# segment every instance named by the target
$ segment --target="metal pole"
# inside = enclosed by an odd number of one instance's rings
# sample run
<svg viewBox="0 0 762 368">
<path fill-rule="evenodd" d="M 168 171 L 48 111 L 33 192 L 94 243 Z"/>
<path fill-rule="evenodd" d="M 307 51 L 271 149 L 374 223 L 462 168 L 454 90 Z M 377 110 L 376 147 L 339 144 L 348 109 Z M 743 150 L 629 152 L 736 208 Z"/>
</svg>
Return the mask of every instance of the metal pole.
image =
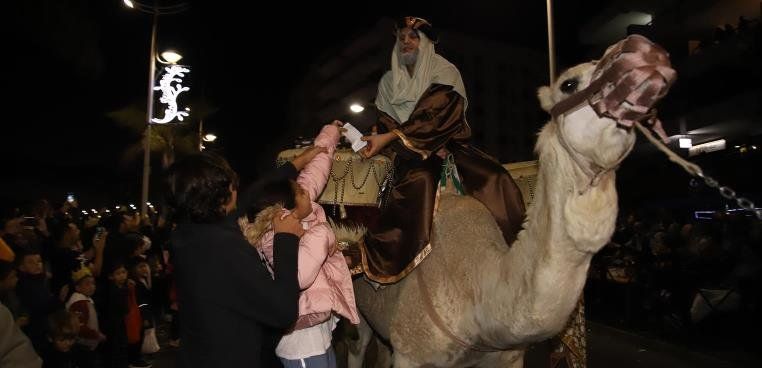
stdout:
<svg viewBox="0 0 762 368">
<path fill-rule="evenodd" d="M 554 30 L 553 13 L 552 0 L 546 0 L 547 14 L 547 32 L 548 36 L 549 68 L 549 80 L 551 85 L 555 82 L 556 74 L 556 60 L 555 49 Z"/>
<path fill-rule="evenodd" d="M 154 8 L 149 61 L 148 90 L 146 128 L 144 138 L 144 151 L 143 174 L 141 202 L 141 217 L 147 216 L 147 208 L 150 174 L 150 145 L 151 129 L 153 113 L 153 109 L 155 74 L 156 44 L 157 35 L 158 11 Z"/>
<path fill-rule="evenodd" d="M 203 120 L 202 118 L 199 122 L 198 136 L 199 142 L 199 152 L 203 151 Z"/>
</svg>

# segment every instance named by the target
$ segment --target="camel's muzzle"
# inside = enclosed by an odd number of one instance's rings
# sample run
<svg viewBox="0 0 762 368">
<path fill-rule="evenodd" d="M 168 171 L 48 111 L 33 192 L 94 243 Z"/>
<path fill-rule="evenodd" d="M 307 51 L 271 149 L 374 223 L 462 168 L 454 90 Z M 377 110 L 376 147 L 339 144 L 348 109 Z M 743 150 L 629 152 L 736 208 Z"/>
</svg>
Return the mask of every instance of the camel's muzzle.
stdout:
<svg viewBox="0 0 762 368">
<path fill-rule="evenodd" d="M 652 106 L 666 95 L 676 77 L 676 72 L 671 66 L 669 55 L 663 48 L 640 35 L 631 35 L 611 47 L 598 63 L 589 86 L 582 90 L 557 103 L 550 111 L 553 118 L 577 109 L 586 103 L 590 105 L 599 116 L 613 119 L 621 126 L 632 127 L 635 122 L 647 121 L 665 142 L 667 138 Z"/>
</svg>

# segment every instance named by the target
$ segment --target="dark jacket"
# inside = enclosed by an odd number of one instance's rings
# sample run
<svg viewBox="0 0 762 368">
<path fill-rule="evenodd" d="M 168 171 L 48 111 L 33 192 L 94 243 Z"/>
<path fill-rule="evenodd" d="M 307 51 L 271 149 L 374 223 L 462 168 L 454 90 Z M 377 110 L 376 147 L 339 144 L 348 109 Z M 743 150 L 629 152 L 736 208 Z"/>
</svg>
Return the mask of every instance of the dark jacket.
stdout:
<svg viewBox="0 0 762 368">
<path fill-rule="evenodd" d="M 276 234 L 274 252 L 276 268 L 274 281 L 263 264 L 258 253 L 245 239 L 237 223 L 237 219 L 257 193 L 261 180 L 240 196 L 239 211 L 228 216 L 219 222 L 208 224 L 180 223 L 172 235 L 180 320 L 180 329 L 182 345 L 179 357 L 180 365 L 185 368 L 198 367 L 254 368 L 262 366 L 260 360 L 263 329 L 268 326 L 282 329 L 290 327 L 296 320 L 298 312 L 297 249 L 299 238 L 291 234 Z M 296 171 L 292 164 L 286 164 L 271 174 L 266 180 L 286 177 L 295 179 Z"/>
<path fill-rule="evenodd" d="M 62 352 L 55 350 L 51 343 L 48 342 L 43 351 L 43 363 L 42 368 L 80 368 L 75 362 L 74 351 Z"/>
<path fill-rule="evenodd" d="M 52 274 L 51 285 L 53 293 L 57 294 L 62 287 L 71 283 L 73 272 L 81 268 L 82 264 L 81 258 L 82 254 L 75 250 L 56 246 L 50 251 L 51 257 L 50 261 Z"/>
<path fill-rule="evenodd" d="M 150 328 L 154 327 L 155 315 L 154 316 L 153 296 L 152 289 L 150 289 L 138 278 L 133 278 L 135 285 L 135 289 L 136 301 L 138 305 L 143 322 L 143 328 Z"/>
<path fill-rule="evenodd" d="M 29 314 L 30 319 L 29 324 L 22 329 L 28 336 L 38 352 L 42 350 L 46 342 L 46 332 L 48 324 L 48 315 L 59 309 L 63 309 L 64 304 L 51 293 L 46 274 L 33 275 L 22 272 L 18 272 L 18 283 L 16 287 L 16 294 L 21 304 Z"/>
</svg>

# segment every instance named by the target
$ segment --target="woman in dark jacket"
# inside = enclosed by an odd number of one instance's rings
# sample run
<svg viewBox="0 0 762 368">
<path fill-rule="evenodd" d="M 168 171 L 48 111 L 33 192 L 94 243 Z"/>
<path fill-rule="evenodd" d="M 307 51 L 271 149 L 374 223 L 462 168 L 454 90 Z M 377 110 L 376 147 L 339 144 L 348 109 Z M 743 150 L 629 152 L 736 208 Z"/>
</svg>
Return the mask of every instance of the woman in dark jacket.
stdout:
<svg viewBox="0 0 762 368">
<path fill-rule="evenodd" d="M 299 238 L 303 231 L 298 220 L 291 216 L 274 221 L 275 237 L 275 261 L 278 265 L 274 280 L 263 265 L 258 253 L 245 239 L 237 223 L 242 212 L 236 211 L 237 187 L 237 175 L 223 158 L 209 154 L 200 154 L 184 158 L 170 169 L 168 183 L 170 188 L 169 199 L 177 226 L 171 237 L 174 253 L 174 261 L 180 317 L 181 348 L 179 359 L 183 367 L 259 367 L 263 331 L 267 326 L 282 329 L 290 327 L 297 317 L 299 287 L 297 277 L 297 250 Z M 238 208 L 245 210 L 258 195 L 260 188 L 271 180 L 296 177 L 298 171 L 322 149 L 312 148 L 252 186 L 241 195 Z"/>
</svg>

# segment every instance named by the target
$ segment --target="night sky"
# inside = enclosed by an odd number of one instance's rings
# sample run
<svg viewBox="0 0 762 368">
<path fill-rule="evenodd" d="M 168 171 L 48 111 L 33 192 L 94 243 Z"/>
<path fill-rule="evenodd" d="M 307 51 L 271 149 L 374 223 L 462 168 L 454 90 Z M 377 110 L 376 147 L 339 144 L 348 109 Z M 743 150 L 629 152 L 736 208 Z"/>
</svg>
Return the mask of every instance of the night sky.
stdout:
<svg viewBox="0 0 762 368">
<path fill-rule="evenodd" d="M 4 173 L 0 197 L 4 200 L 24 200 L 47 197 L 55 201 L 72 191 L 96 206 L 108 200 L 135 200 L 139 198 L 142 156 L 129 160 L 122 159 L 124 151 L 140 139 L 138 132 L 119 125 L 109 114 L 123 109 L 145 109 L 151 16 L 126 8 L 120 0 L 64 1 L 16 1 L 6 13 L 5 71 L 2 76 L 7 96 L 1 152 Z M 307 2 L 276 2 L 266 11 L 252 2 L 214 1 L 192 1 L 189 11 L 159 19 L 158 50 L 173 48 L 185 56 L 182 62 L 191 65 L 192 100 L 205 102 L 214 112 L 205 119 L 205 128 L 221 138 L 209 147 L 225 155 L 246 180 L 255 177 L 269 157 L 263 157 L 262 145 L 278 137 L 286 120 L 290 91 L 317 57 L 339 47 L 376 23 L 380 18 L 411 14 L 429 19 L 436 26 L 546 52 L 545 10 L 543 1 L 439 1 L 437 6 L 422 2 L 372 2 L 350 3 Z M 556 5 L 560 64 L 580 61 L 574 31 L 579 19 L 575 12 L 583 12 L 596 2 L 566 1 Z M 156 169 L 152 182 L 158 181 Z"/>
</svg>

